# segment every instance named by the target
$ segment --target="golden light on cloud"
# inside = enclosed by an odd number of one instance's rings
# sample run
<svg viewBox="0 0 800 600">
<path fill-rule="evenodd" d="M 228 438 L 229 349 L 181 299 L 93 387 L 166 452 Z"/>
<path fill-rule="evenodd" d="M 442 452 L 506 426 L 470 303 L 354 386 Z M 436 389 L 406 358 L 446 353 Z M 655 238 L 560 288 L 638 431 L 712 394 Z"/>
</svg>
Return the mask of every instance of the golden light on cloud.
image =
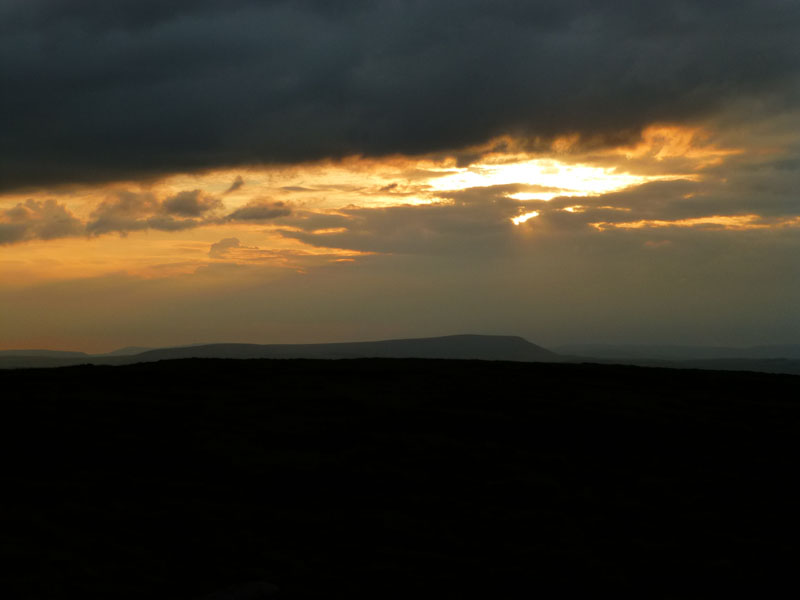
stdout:
<svg viewBox="0 0 800 600">
<path fill-rule="evenodd" d="M 594 198 L 655 181 L 703 179 L 694 170 L 738 151 L 718 148 L 707 142 L 709 136 L 697 128 L 653 127 L 645 130 L 640 143 L 578 158 L 579 140 L 573 136 L 560 139 L 549 157 L 524 151 L 522 141 L 507 139 L 503 151 L 492 150 L 497 144 L 471 150 L 479 158 L 471 165 L 459 166 L 456 156 L 393 156 L 376 158 L 354 157 L 288 165 L 268 165 L 171 175 L 161 179 L 138 182 L 127 181 L 0 195 L 0 225 L 11 235 L 26 202 L 40 209 L 42 218 L 3 247 L 0 281 L 27 281 L 123 274 L 146 278 L 188 273 L 213 263 L 268 264 L 290 269 L 332 261 L 349 261 L 365 253 L 311 244 L 301 236 L 314 236 L 346 237 L 353 208 L 365 209 L 438 204 L 455 206 L 454 194 L 468 189 L 513 186 L 496 192 L 520 203 L 515 217 L 504 211 L 503 218 L 518 226 L 541 215 L 525 202 L 551 201 L 556 198 Z M 753 216 L 711 217 L 673 221 L 661 219 L 593 223 L 598 230 L 656 227 L 720 227 L 728 229 L 746 229 L 771 226 Z M 628 207 L 595 206 L 588 200 L 575 200 L 575 204 L 555 208 L 570 214 L 599 209 L 631 211 Z M 65 214 L 74 220 L 71 231 L 58 237 L 49 233 Z M 236 239 L 239 245 L 209 256 L 209 248 L 224 239 Z M 101 229 L 89 227 L 103 206 L 111 208 Z M 664 162 L 676 156 L 690 159 L 688 163 Z M 260 211 L 268 217 L 252 216 Z"/>
<path fill-rule="evenodd" d="M 560 190 L 556 192 L 522 192 L 511 194 L 507 197 L 517 200 L 522 201 L 538 200 L 543 201 L 549 201 L 557 197 L 584 197 L 588 195 L 581 192 L 568 191 L 564 190 Z"/>
<path fill-rule="evenodd" d="M 541 191 L 521 192 L 510 195 L 514 199 L 523 200 L 548 200 L 560 196 L 592 196 L 619 190 L 657 178 L 618 172 L 615 167 L 600 167 L 581 164 L 569 164 L 550 158 L 532 158 L 522 159 L 517 162 L 508 162 L 508 156 L 504 162 L 484 162 L 461 168 L 441 169 L 445 175 L 429 181 L 430 188 L 435 191 L 453 191 L 467 188 L 519 184 L 546 188 Z"/>
<path fill-rule="evenodd" d="M 599 222 L 590 224 L 595 228 L 602 231 L 610 229 L 634 229 L 676 227 L 708 227 L 729 230 L 769 229 L 778 226 L 794 226 L 800 224 L 800 218 L 792 219 L 786 219 L 775 222 L 764 222 L 760 216 L 755 214 L 724 216 L 719 215 L 675 220 L 662 220 L 656 219 L 614 223 L 608 222 Z"/>
<path fill-rule="evenodd" d="M 511 220 L 515 225 L 519 225 L 526 222 L 531 219 L 539 216 L 540 213 L 537 211 L 531 211 L 513 218 Z"/>
<path fill-rule="evenodd" d="M 710 166 L 719 165 L 727 156 L 741 154 L 744 150 L 736 148 L 721 148 L 713 144 L 710 140 L 712 136 L 710 132 L 699 127 L 692 127 L 668 125 L 654 125 L 646 128 L 642 133 L 641 139 L 636 145 L 616 149 L 613 153 L 621 155 L 628 159 L 633 159 L 649 157 L 657 161 L 663 161 L 672 158 L 690 159 L 695 163 L 694 168 L 699 170 Z"/>
<path fill-rule="evenodd" d="M 376 158 L 354 157 L 297 164 L 224 169 L 192 174 L 177 174 L 149 184 L 148 191 L 167 196 L 191 189 L 201 189 L 207 193 L 224 197 L 226 206 L 235 209 L 256 197 L 266 197 L 316 209 L 334 209 L 351 205 L 364 206 L 422 205 L 438 202 L 441 194 L 470 188 L 509 185 L 528 186 L 535 189 L 524 189 L 510 195 L 512 199 L 548 201 L 558 197 L 590 197 L 618 191 L 652 181 L 695 178 L 692 172 L 712 164 L 717 164 L 727 156 L 740 153 L 740 149 L 719 148 L 710 142 L 711 134 L 699 128 L 659 125 L 645 129 L 639 142 L 600 153 L 604 164 L 593 164 L 590 158 L 582 162 L 571 161 L 568 154 L 579 145 L 576 136 L 561 137 L 554 143 L 553 152 L 564 154 L 563 159 L 520 151 L 520 141 L 509 138 L 500 140 L 515 150 L 507 152 L 491 151 L 498 141 L 472 149 L 483 157 L 471 165 L 460 167 L 452 156 L 443 158 L 395 156 Z M 688 172 L 670 173 L 639 172 L 624 170 L 626 161 L 648 161 L 654 164 L 677 157 L 689 160 Z M 90 208 L 100 195 L 109 191 L 107 186 L 96 190 L 77 190 L 71 195 L 85 207 Z"/>
</svg>

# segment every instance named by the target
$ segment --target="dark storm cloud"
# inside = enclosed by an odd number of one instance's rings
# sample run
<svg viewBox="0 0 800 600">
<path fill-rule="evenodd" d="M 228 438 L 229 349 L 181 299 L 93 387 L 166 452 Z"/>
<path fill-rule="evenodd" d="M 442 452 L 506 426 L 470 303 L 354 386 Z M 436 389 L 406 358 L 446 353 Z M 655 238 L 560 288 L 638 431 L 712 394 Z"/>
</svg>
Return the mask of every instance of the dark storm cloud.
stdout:
<svg viewBox="0 0 800 600">
<path fill-rule="evenodd" d="M 181 170 L 270 161 L 286 162 L 350 154 L 417 153 L 455 149 L 505 133 L 544 137 L 576 131 L 598 144 L 626 138 L 649 122 L 700 118 L 742 94 L 778 94 L 794 90 L 800 55 L 800 3 L 784 0 L 681 1 L 652 2 L 567 0 L 520 2 L 513 0 L 444 0 L 433 3 L 389 0 L 338 2 L 229 0 L 225 1 L 87 0 L 7 0 L 0 8 L 0 188 L 55 182 L 138 177 Z"/>
</svg>

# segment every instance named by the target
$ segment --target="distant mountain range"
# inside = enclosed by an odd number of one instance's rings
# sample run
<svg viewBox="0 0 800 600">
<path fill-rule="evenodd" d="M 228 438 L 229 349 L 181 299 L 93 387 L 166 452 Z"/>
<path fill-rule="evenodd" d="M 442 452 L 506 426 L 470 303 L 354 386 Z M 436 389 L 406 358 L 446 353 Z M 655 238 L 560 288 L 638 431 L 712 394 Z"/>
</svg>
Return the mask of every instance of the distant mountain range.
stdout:
<svg viewBox="0 0 800 600">
<path fill-rule="evenodd" d="M 800 359 L 800 345 L 770 345 L 742 347 L 693 346 L 671 345 L 623 345 L 601 344 L 573 344 L 560 346 L 553 348 L 556 353 L 567 355 L 588 356 L 606 359 L 633 359 L 682 360 L 739 359 Z"/>
<path fill-rule="evenodd" d="M 389 340 L 368 342 L 310 344 L 214 344 L 144 350 L 137 352 L 135 348 L 128 348 L 101 355 L 89 355 L 81 353 L 57 353 L 46 351 L 5 351 L 0 357 L 0 368 L 50 367 L 84 364 L 107 365 L 117 365 L 175 359 L 196 358 L 257 359 L 332 359 L 363 358 L 473 359 L 534 362 L 553 362 L 561 360 L 558 355 L 519 337 L 511 336 L 454 335 L 443 337 Z"/>
<path fill-rule="evenodd" d="M 129 356 L 138 354 L 153 349 L 146 347 L 138 347 L 132 346 L 115 350 L 111 352 L 99 354 L 92 354 L 76 351 L 64 351 L 40 349 L 0 350 L 0 357 L 29 357 L 52 358 L 66 358 L 70 359 L 75 358 L 95 358 L 117 356 Z"/>
<path fill-rule="evenodd" d="M 73 351 L 59 351 L 51 350 L 32 349 L 28 350 L 0 350 L 0 357 L 38 357 L 61 358 L 72 358 L 89 357 L 90 355 L 86 353 Z"/>
<path fill-rule="evenodd" d="M 746 347 L 716 347 L 665 345 L 617 345 L 595 344 L 575 344 L 555 347 L 562 360 L 569 362 L 594 362 L 608 364 L 621 364 L 648 367 L 734 371 L 750 371 L 771 373 L 800 375 L 800 345 L 770 345 Z"/>
<path fill-rule="evenodd" d="M 654 367 L 767 372 L 800 375 L 800 345 L 764 346 L 744 348 L 637 345 L 573 345 L 557 347 L 554 352 L 515 336 L 466 335 L 344 343 L 304 344 L 212 344 L 153 349 L 140 347 L 128 347 L 104 354 L 43 350 L 0 350 L 0 368 L 41 368 L 80 365 L 120 365 L 176 359 L 201 358 L 246 359 L 333 359 L 378 358 L 464 359 L 533 362 L 586 362 Z"/>
</svg>

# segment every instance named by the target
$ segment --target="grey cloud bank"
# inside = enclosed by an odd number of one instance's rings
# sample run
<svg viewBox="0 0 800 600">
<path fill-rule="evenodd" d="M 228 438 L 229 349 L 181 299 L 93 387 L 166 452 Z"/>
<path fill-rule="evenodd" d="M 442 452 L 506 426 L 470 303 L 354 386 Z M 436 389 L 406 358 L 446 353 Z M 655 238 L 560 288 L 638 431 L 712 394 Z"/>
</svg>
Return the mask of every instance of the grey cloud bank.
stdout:
<svg viewBox="0 0 800 600">
<path fill-rule="evenodd" d="M 225 238 L 211 245 L 208 253 L 211 258 L 224 258 L 229 250 L 242 247 L 238 238 Z"/>
<path fill-rule="evenodd" d="M 197 190 L 183 191 L 160 201 L 153 193 L 121 190 L 111 194 L 93 210 L 88 220 L 83 221 L 74 215 L 67 206 L 53 199 L 41 201 L 30 199 L 13 207 L 0 211 L 0 246 L 32 240 L 47 240 L 84 235 L 97 236 L 112 233 L 123 235 L 133 232 L 151 229 L 169 232 L 187 230 L 206 225 L 219 225 L 233 221 L 264 222 L 290 215 L 293 209 L 284 202 L 254 201 L 227 214 L 222 213 L 225 208 L 220 199 Z"/>
<path fill-rule="evenodd" d="M 231 212 L 226 218 L 230 220 L 239 221 L 261 221 L 273 219 L 291 214 L 291 208 L 283 202 L 275 202 L 267 200 L 251 201 L 244 206 Z"/>
<path fill-rule="evenodd" d="M 48 240 L 80 234 L 83 230 L 83 225 L 64 205 L 50 199 L 45 201 L 28 200 L 4 211 L 0 211 L 4 219 L 0 224 L 0 245 L 35 239 Z"/>
<path fill-rule="evenodd" d="M 70 181 L 101 181 L 228 165 L 296 161 L 353 154 L 422 153 L 457 149 L 505 133 L 535 138 L 578 132 L 590 143 L 610 143 L 634 137 L 642 126 L 654 121 L 682 121 L 704 118 L 742 96 L 770 97 L 774 108 L 796 99 L 800 4 L 781 0 L 713 2 L 540 1 L 340 2 L 243 0 L 186 2 L 68 0 L 9 0 L 0 7 L 0 69 L 4 90 L 0 98 L 0 187 L 7 189 Z"/>
</svg>

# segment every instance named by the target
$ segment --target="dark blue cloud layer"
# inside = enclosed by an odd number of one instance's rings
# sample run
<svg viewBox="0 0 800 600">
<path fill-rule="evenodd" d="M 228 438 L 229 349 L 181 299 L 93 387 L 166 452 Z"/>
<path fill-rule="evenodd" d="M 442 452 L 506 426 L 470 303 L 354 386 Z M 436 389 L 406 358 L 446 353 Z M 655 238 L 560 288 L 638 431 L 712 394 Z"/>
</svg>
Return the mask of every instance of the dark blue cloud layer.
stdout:
<svg viewBox="0 0 800 600">
<path fill-rule="evenodd" d="M 246 163 L 287 162 L 351 154 L 420 153 L 458 148 L 506 133 L 542 138 L 575 131 L 600 144 L 626 138 L 650 122 L 701 118 L 744 94 L 765 94 L 784 97 L 795 89 L 800 53 L 800 4 L 787 0 L 763 0 L 630 2 L 475 0 L 340 2 L 230 0 L 226 1 L 78 0 L 9 0 L 0 9 L 0 187 L 8 188 L 52 182 L 100 180 Z"/>
</svg>

